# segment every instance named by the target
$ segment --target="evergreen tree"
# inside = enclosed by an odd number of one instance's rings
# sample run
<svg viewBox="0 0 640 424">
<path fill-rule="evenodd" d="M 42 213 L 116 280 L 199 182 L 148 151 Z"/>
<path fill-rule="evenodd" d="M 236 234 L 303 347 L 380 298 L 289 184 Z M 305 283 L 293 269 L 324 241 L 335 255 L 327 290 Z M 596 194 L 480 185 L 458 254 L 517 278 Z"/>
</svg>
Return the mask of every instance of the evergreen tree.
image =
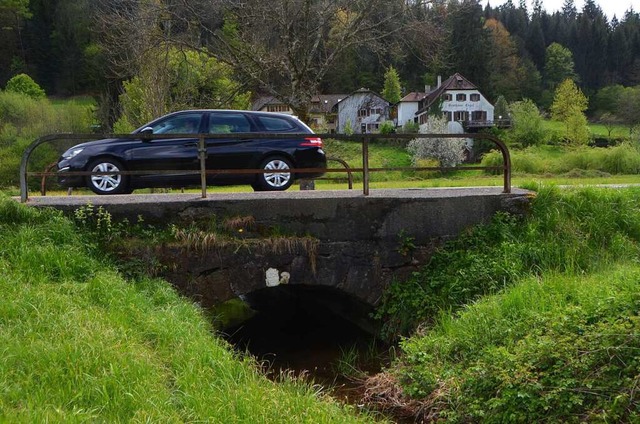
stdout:
<svg viewBox="0 0 640 424">
<path fill-rule="evenodd" d="M 490 40 L 488 31 L 484 26 L 481 7 L 477 0 L 464 0 L 460 3 L 450 3 L 449 28 L 450 32 L 449 43 L 451 62 L 448 73 L 459 72 L 479 87 L 485 87 L 489 85 Z"/>
<path fill-rule="evenodd" d="M 584 7 L 577 20 L 577 28 L 575 44 L 572 49 L 574 57 L 576 71 L 580 77 L 581 84 L 590 90 L 594 90 L 600 88 L 604 83 L 604 78 L 607 67 L 607 57 L 609 30 L 607 20 L 599 6 L 595 4 L 594 0 L 586 0 Z"/>
<path fill-rule="evenodd" d="M 400 79 L 398 73 L 394 67 L 390 66 L 385 74 L 384 79 L 384 87 L 382 93 L 383 98 L 384 98 L 392 104 L 398 103 L 402 99 L 401 86 Z"/>
</svg>

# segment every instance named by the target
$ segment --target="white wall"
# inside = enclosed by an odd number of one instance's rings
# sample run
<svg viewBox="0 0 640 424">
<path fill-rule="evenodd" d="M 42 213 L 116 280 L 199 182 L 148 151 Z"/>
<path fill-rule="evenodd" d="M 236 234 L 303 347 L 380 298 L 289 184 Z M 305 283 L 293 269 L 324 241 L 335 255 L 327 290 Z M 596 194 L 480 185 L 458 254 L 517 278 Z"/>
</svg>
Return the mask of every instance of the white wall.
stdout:
<svg viewBox="0 0 640 424">
<path fill-rule="evenodd" d="M 446 93 L 451 95 L 453 99 L 452 101 L 444 101 L 442 105 L 442 112 L 451 112 L 468 111 L 470 116 L 472 111 L 485 111 L 487 114 L 487 121 L 494 121 L 494 107 L 478 90 L 447 90 Z M 468 100 L 464 101 L 456 101 L 455 98 L 458 93 L 466 94 Z M 480 101 L 470 101 L 470 94 L 480 94 Z"/>
<path fill-rule="evenodd" d="M 416 117 L 415 114 L 418 110 L 419 102 L 400 102 L 398 105 L 398 121 L 397 126 L 400 127 L 404 126 L 408 122 L 413 122 Z"/>
</svg>

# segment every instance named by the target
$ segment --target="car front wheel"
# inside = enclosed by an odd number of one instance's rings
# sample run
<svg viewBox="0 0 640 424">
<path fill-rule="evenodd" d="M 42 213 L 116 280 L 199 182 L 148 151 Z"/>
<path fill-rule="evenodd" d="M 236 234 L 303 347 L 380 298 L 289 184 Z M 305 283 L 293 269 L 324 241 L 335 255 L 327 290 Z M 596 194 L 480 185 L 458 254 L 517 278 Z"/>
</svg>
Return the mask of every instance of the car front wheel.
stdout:
<svg viewBox="0 0 640 424">
<path fill-rule="evenodd" d="M 91 175 L 87 177 L 88 182 L 88 186 L 94 193 L 103 195 L 106 194 L 122 194 L 131 192 L 128 188 L 128 180 L 127 176 L 116 173 L 124 171 L 124 167 L 117 159 L 97 159 L 89 164 L 88 169 L 93 173 L 102 173 L 99 175 Z M 103 173 L 114 173 L 112 174 L 102 174 Z"/>
<path fill-rule="evenodd" d="M 291 162 L 289 160 L 282 157 L 269 157 L 261 163 L 260 168 L 268 172 L 257 175 L 257 180 L 253 187 L 255 191 L 283 191 L 289 188 L 293 182 L 293 174 L 290 172 L 285 172 L 292 168 Z"/>
</svg>

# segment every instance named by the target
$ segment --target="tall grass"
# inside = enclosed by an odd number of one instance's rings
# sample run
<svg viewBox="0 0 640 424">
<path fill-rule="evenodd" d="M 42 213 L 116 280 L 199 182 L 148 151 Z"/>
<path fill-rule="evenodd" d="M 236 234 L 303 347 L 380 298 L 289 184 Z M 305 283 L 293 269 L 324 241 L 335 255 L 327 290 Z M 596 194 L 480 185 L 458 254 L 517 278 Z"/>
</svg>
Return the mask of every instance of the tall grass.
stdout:
<svg viewBox="0 0 640 424">
<path fill-rule="evenodd" d="M 372 417 L 358 417 L 351 411 L 325 398 L 317 387 L 289 378 L 277 384 L 267 380 L 251 360 L 238 357 L 225 342 L 216 337 L 201 311 L 191 303 L 179 297 L 166 282 L 151 279 L 125 280 L 112 269 L 101 253 L 85 244 L 81 232 L 67 219 L 56 213 L 27 208 L 0 196 L 0 289 L 3 294 L 0 311 L 0 422 L 235 422 L 258 423 L 285 422 L 364 422 Z"/>
<path fill-rule="evenodd" d="M 638 361 L 640 349 L 638 309 L 640 282 L 640 267 L 635 265 L 615 266 L 604 272 L 586 276 L 570 276 L 554 273 L 546 273 L 537 278 L 529 278 L 500 294 L 484 298 L 455 316 L 443 314 L 433 329 L 422 337 L 415 337 L 403 343 L 404 363 L 398 368 L 404 379 L 407 393 L 420 398 L 430 398 L 422 405 L 430 414 L 456 422 L 480 421 L 487 422 L 636 422 L 640 417 L 640 400 L 635 392 L 638 381 Z"/>
<path fill-rule="evenodd" d="M 494 293 L 514 284 L 522 277 L 549 272 L 577 274 L 598 270 L 615 261 L 635 259 L 640 252 L 640 189 L 629 189 L 620 191 L 603 189 L 583 189 L 562 191 L 547 187 L 534 187 L 539 190 L 532 204 L 531 216 L 525 219 L 498 214 L 490 225 L 473 228 L 435 253 L 428 264 L 408 281 L 396 283 L 390 287 L 377 315 L 384 320 L 389 335 L 409 333 L 422 322 L 432 320 L 440 310 L 457 309 L 483 295 Z"/>
<path fill-rule="evenodd" d="M 576 170 L 589 171 L 597 171 L 609 174 L 640 174 L 640 152 L 637 147 L 629 143 L 624 143 L 620 145 L 608 148 L 594 148 L 586 147 L 571 149 L 562 149 L 558 147 L 539 146 L 511 152 L 513 173 L 534 174 L 542 175 L 549 174 L 560 175 L 568 173 L 576 173 Z M 481 163 L 484 166 L 502 166 L 502 157 L 500 153 L 493 151 L 484 156 Z"/>
<path fill-rule="evenodd" d="M 408 281 L 393 285 L 379 314 L 387 320 L 387 329 L 408 331 L 420 327 L 419 331 L 402 343 L 404 356 L 391 370 L 402 383 L 405 394 L 420 400 L 416 413 L 420 419 L 456 422 L 636 422 L 640 419 L 640 399 L 636 392 L 640 370 L 640 320 L 638 316 L 640 301 L 640 190 L 582 189 L 562 191 L 553 188 L 533 187 L 539 190 L 529 217 L 522 219 L 499 215 L 490 225 L 474 228 L 436 253 L 430 263 Z"/>
<path fill-rule="evenodd" d="M 92 105 L 84 101 L 78 103 L 70 101 L 54 105 L 47 99 L 33 99 L 25 95 L 11 92 L 0 91 L 0 188 L 15 187 L 19 184 L 19 167 L 23 152 L 36 138 L 49 134 L 58 133 L 89 133 L 93 122 Z M 56 160 L 61 152 L 55 150 L 54 146 L 47 145 L 39 148 L 35 151 L 30 165 L 32 170 L 43 171 L 45 167 Z M 34 179 L 33 184 L 38 184 Z"/>
</svg>

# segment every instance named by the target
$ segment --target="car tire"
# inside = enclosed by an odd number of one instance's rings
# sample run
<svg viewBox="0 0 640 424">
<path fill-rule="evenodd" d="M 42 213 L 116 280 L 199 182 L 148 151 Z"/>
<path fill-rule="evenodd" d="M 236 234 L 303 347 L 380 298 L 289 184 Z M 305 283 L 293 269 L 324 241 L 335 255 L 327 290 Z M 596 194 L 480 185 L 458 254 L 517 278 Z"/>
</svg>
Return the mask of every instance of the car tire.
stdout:
<svg viewBox="0 0 640 424">
<path fill-rule="evenodd" d="M 119 194 L 124 194 L 131 193 L 129 186 L 128 176 L 119 174 L 111 175 L 91 175 L 87 177 L 87 185 L 90 190 L 99 195 Z M 101 158 L 91 162 L 86 169 L 91 172 L 120 172 L 126 170 L 121 162 L 117 160 L 108 158 Z"/>
<path fill-rule="evenodd" d="M 287 173 L 278 172 L 268 173 L 257 174 L 256 181 L 252 186 L 255 191 L 283 191 L 289 188 L 294 183 L 294 175 L 290 172 Z M 266 159 L 260 164 L 259 168 L 265 170 L 270 170 L 274 171 L 287 170 L 293 168 L 292 163 L 286 158 L 278 156 L 273 156 Z"/>
</svg>

